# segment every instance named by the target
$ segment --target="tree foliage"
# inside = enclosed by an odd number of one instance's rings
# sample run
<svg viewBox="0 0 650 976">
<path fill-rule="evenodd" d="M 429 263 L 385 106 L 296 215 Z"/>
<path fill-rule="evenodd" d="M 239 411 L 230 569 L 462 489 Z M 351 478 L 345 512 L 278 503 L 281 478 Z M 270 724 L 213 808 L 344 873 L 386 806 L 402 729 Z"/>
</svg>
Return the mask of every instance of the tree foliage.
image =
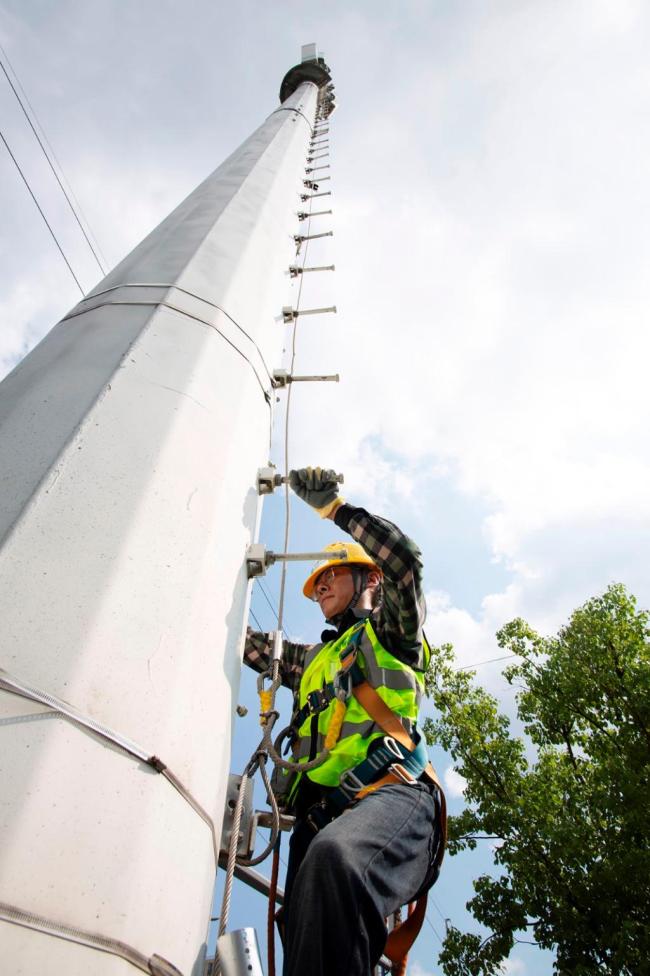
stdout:
<svg viewBox="0 0 650 976">
<path fill-rule="evenodd" d="M 500 713 L 495 699 L 474 683 L 474 673 L 455 670 L 451 646 L 438 647 L 426 682 L 440 718 L 425 724 L 426 739 L 447 749 L 466 782 L 466 809 L 450 819 L 450 855 L 488 841 L 495 844 L 495 873 L 476 878 L 468 909 L 488 932 L 487 938 L 449 928 L 440 959 L 446 976 L 475 976 L 497 973 L 518 937 L 556 951 L 555 971 L 564 974 L 644 974 L 650 972 L 650 667 L 648 614 L 637 610 L 636 602 L 621 585 L 612 585 L 602 596 L 589 600 L 554 637 L 541 637 L 522 619 L 513 620 L 496 634 L 500 646 L 522 658 L 504 672 L 517 691 L 517 711 L 527 736 L 513 736 L 508 718 Z"/>
</svg>

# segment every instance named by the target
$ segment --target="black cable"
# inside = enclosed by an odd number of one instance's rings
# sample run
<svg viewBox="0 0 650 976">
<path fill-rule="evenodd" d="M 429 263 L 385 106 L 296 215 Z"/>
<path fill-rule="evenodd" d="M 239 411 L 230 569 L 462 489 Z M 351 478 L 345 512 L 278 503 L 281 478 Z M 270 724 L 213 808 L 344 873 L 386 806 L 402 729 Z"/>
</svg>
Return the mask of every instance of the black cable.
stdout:
<svg viewBox="0 0 650 976">
<path fill-rule="evenodd" d="M 258 630 L 263 633 L 263 628 L 256 616 L 251 608 L 249 611 L 250 615 L 257 626 Z"/>
<path fill-rule="evenodd" d="M 104 277 L 107 272 L 100 260 L 61 181 L 30 117 L 21 98 L 12 81 L 1 59 L 0 60 L 0 66 L 8 82 L 39 145 L 62 192 L 75 219 Z M 8 61 L 4 50 L 2 50 L 6 60 Z M 15 69 L 12 68 L 15 75 Z"/>
<path fill-rule="evenodd" d="M 261 580 L 258 576 L 256 580 L 264 597 L 272 612 L 277 619 L 278 616 L 278 611 L 266 589 L 263 585 Z M 288 640 L 288 636 L 283 628 L 282 632 Z"/>
<path fill-rule="evenodd" d="M 44 213 L 21 168 L 9 146 L 3 133 L 0 130 L 0 136 L 6 148 L 30 194 L 58 249 L 82 295 L 85 294 L 57 238 Z"/>
</svg>

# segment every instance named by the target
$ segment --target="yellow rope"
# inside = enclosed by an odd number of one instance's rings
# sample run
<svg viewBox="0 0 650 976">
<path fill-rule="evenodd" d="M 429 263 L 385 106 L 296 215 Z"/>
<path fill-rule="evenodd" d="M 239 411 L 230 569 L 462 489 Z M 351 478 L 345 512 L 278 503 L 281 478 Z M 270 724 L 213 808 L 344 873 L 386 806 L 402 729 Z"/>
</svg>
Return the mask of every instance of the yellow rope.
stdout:
<svg viewBox="0 0 650 976">
<path fill-rule="evenodd" d="M 324 745 L 326 749 L 331 750 L 336 744 L 339 738 L 347 708 L 347 703 L 337 699 L 335 703 L 334 711 L 329 725 Z"/>
<path fill-rule="evenodd" d="M 264 726 L 267 721 L 267 714 L 272 708 L 272 694 L 271 690 L 259 690 L 260 706 L 260 725 Z"/>
</svg>

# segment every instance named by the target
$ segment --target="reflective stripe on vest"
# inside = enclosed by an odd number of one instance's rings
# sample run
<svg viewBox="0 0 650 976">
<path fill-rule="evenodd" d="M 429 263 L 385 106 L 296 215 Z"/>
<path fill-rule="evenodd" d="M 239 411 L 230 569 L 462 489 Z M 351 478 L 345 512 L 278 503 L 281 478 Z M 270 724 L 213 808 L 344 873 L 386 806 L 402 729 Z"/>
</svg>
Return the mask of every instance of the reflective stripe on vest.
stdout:
<svg viewBox="0 0 650 976">
<path fill-rule="evenodd" d="M 357 663 L 366 678 L 386 703 L 401 719 L 406 731 L 410 733 L 417 719 L 419 705 L 424 686 L 423 676 L 385 650 L 379 641 L 368 618 L 364 624 L 355 624 L 338 639 L 321 646 L 317 645 L 307 653 L 299 693 L 299 707 L 304 706 L 309 693 L 319 690 L 331 680 L 340 669 L 342 653 L 361 629 Z M 352 696 L 348 701 L 340 738 L 323 764 L 308 772 L 307 776 L 316 783 L 327 786 L 337 786 L 342 773 L 353 768 L 365 759 L 370 743 L 383 734 L 357 700 Z M 307 761 L 310 752 L 313 716 L 308 716 L 299 729 L 295 752 L 298 761 Z M 318 716 L 317 753 L 321 752 L 335 706 L 334 700 Z"/>
</svg>

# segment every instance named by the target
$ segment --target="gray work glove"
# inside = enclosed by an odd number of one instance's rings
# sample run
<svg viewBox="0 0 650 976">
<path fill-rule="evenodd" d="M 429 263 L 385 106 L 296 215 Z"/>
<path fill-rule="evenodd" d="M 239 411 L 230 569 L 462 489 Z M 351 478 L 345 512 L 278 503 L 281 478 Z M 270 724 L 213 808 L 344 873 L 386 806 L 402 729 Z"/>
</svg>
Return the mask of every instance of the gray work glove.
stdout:
<svg viewBox="0 0 650 976">
<path fill-rule="evenodd" d="M 314 468 L 309 467 L 289 472 L 289 485 L 299 497 L 317 511 L 321 518 L 329 517 L 345 500 L 339 495 L 339 487 L 336 472 L 330 469 Z"/>
</svg>

